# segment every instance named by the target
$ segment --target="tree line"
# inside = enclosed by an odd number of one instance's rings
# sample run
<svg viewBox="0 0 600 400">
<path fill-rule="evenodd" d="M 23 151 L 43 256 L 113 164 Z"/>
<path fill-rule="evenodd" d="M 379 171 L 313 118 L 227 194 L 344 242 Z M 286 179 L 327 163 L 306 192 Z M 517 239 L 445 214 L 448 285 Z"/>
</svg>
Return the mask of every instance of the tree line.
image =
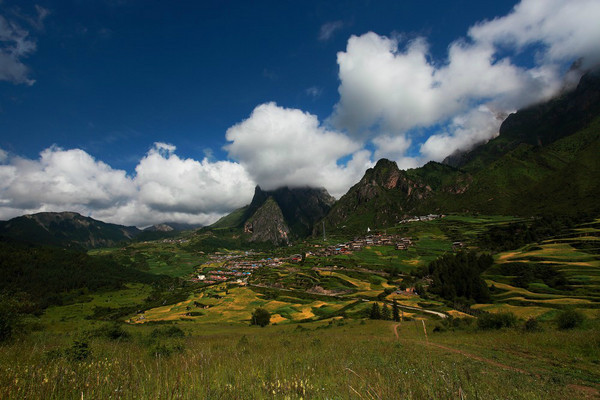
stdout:
<svg viewBox="0 0 600 400">
<path fill-rule="evenodd" d="M 492 226 L 486 231 L 479 235 L 477 243 L 479 247 L 495 252 L 500 252 L 519 248 L 527 244 L 539 242 L 548 238 L 563 235 L 569 233 L 576 225 L 593 219 L 593 215 L 583 214 L 574 216 L 556 215 L 540 217 L 531 221 L 523 222 L 515 222 L 507 224 L 497 225 Z"/>
<path fill-rule="evenodd" d="M 480 274 L 493 265 L 493 257 L 488 254 L 483 254 L 479 255 L 474 252 L 461 251 L 455 254 L 447 254 L 433 261 L 427 266 L 418 271 L 417 275 L 422 278 L 428 278 L 430 281 L 428 292 L 438 295 L 447 300 L 454 302 L 462 302 L 466 304 L 474 302 L 486 302 L 490 300 L 490 294 L 487 286 Z"/>
</svg>

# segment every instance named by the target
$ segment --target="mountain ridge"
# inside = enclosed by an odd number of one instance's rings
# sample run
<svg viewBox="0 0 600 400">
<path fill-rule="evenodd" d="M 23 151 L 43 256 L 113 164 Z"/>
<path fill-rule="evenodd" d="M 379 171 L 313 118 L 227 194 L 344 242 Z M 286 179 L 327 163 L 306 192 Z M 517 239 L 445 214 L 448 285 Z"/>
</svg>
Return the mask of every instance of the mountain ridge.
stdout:
<svg viewBox="0 0 600 400">
<path fill-rule="evenodd" d="M 137 228 L 103 222 L 89 217 L 85 217 L 75 212 L 66 211 L 64 212 L 45 212 L 20 216 L 7 221 L 0 222 L 0 235 L 26 242 L 70 248 L 79 248 L 86 249 L 100 247 L 112 246 L 125 241 L 129 241 L 139 235 L 142 231 Z"/>
<path fill-rule="evenodd" d="M 401 171 L 394 162 L 384 159 L 378 161 L 374 168 L 368 169 L 362 179 L 349 190 L 335 205 L 323 221 L 327 229 L 363 230 L 367 228 L 391 226 L 409 215 L 456 213 L 479 213 L 529 216 L 550 213 L 571 214 L 581 212 L 598 212 L 600 207 L 595 199 L 600 198 L 600 136 L 600 72 L 594 71 L 584 75 L 575 89 L 547 102 L 526 108 L 508 116 L 501 126 L 499 136 L 463 155 L 445 163 L 430 162 L 419 168 Z M 320 225 L 316 224 L 313 234 L 320 234 Z"/>
</svg>

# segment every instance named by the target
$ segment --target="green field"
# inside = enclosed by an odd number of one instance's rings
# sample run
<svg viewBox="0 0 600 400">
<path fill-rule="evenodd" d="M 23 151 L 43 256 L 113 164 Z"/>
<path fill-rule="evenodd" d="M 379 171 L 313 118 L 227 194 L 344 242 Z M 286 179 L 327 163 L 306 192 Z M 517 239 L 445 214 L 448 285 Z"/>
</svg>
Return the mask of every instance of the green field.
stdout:
<svg viewBox="0 0 600 400">
<path fill-rule="evenodd" d="M 518 329 L 477 333 L 466 331 L 432 333 L 432 322 L 427 322 L 427 337 L 420 321 L 402 323 L 394 334 L 395 323 L 379 321 L 341 320 L 297 325 L 282 325 L 260 328 L 237 324 L 199 324 L 192 322 L 181 322 L 175 326 L 183 330 L 185 336 L 152 340 L 155 325 L 129 327 L 130 339 L 114 341 L 100 338 L 83 339 L 75 333 L 49 339 L 34 335 L 22 342 L 0 347 L 0 397 L 4 399 L 175 398 L 321 399 L 392 398 L 414 399 L 497 398 L 524 399 L 584 399 L 597 394 L 600 375 L 597 364 L 600 358 L 598 330 L 579 330 L 561 333 L 553 330 L 523 335 Z M 84 340 L 91 353 L 81 362 L 67 355 L 75 340 Z"/>
</svg>

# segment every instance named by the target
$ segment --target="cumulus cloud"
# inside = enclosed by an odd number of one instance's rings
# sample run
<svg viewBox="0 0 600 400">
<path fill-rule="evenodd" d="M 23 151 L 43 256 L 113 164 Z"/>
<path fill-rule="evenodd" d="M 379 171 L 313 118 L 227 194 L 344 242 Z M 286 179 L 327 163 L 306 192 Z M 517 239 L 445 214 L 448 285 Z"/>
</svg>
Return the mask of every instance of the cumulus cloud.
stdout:
<svg viewBox="0 0 600 400">
<path fill-rule="evenodd" d="M 600 62 L 600 49 L 598 45 L 600 37 L 600 25 L 597 20 L 600 15 L 600 3 L 596 0 L 524 0 L 515 6 L 511 13 L 506 16 L 476 24 L 469 31 L 469 35 L 475 42 L 506 46 L 513 46 L 520 50 L 531 44 L 539 44 L 543 46 L 539 51 L 538 56 L 541 63 L 559 62 L 579 57 L 584 57 L 584 61 L 590 66 Z"/>
<path fill-rule="evenodd" d="M 254 184 L 242 166 L 236 163 L 225 161 L 210 162 L 206 157 L 201 161 L 190 159 L 183 159 L 174 154 L 175 147 L 157 142 L 136 167 L 135 183 L 139 191 L 138 200 L 152 209 L 164 212 L 181 212 L 192 214 L 210 211 L 222 214 L 249 203 L 253 194 Z"/>
<path fill-rule="evenodd" d="M 284 186 L 296 187 L 309 186 L 324 186 L 334 195 L 338 195 L 350 186 L 345 178 L 342 185 L 334 176 L 339 176 L 341 171 L 352 172 L 355 164 L 365 164 L 364 153 L 354 154 L 362 146 L 341 133 L 329 130 L 321 125 L 316 116 L 300 110 L 281 107 L 274 103 L 266 103 L 255 107 L 249 118 L 229 128 L 226 133 L 226 138 L 230 143 L 225 147 L 230 157 L 238 161 L 263 189 L 269 190 Z M 340 167 L 337 163 L 343 157 L 352 157 L 347 166 Z"/>
<path fill-rule="evenodd" d="M 343 28 L 344 24 L 343 22 L 338 20 L 339 21 L 333 21 L 325 23 L 321 26 L 319 34 L 319 41 L 326 41 L 332 38 L 334 34 L 338 31 Z"/>
<path fill-rule="evenodd" d="M 21 61 L 25 58 L 33 53 L 36 49 L 36 44 L 35 40 L 31 38 L 28 31 L 24 29 L 15 22 L 0 15 L 0 80 L 7 81 L 16 84 L 23 84 L 32 85 L 36 82 L 29 77 L 30 69 Z M 38 11 L 39 15 L 37 19 L 33 20 L 36 24 L 42 24 L 44 19 L 47 15 L 47 10 L 39 6 Z"/>
<path fill-rule="evenodd" d="M 419 164 L 419 159 L 415 157 L 408 157 L 405 155 L 411 144 L 411 140 L 404 135 L 393 136 L 384 134 L 374 138 L 372 141 L 376 149 L 374 155 L 375 159 L 385 158 L 397 161 L 399 168 L 401 169 L 416 168 Z"/>
<path fill-rule="evenodd" d="M 124 171 L 114 170 L 102 162 L 94 160 L 91 156 L 82 150 L 63 150 L 57 147 L 51 147 L 41 152 L 39 160 L 33 160 L 17 157 L 10 159 L 9 164 L 0 166 L 0 175 L 4 184 L 0 187 L 2 191 L 2 204 L 13 208 L 34 209 L 40 208 L 45 204 L 54 206 L 73 207 L 77 205 L 90 208 L 103 208 L 125 201 L 133 195 L 134 189 L 132 182 L 126 175 Z"/>
<path fill-rule="evenodd" d="M 442 63 L 433 61 L 425 37 L 406 42 L 369 32 L 360 36 L 351 36 L 345 50 L 337 54 L 340 83 L 339 89 L 340 98 L 329 120 L 334 126 L 358 140 L 372 139 L 378 148 L 376 155 L 392 155 L 399 161 L 403 156 L 400 151 L 408 139 L 414 139 L 426 128 L 440 129 L 421 148 L 423 152 L 421 156 L 442 159 L 458 148 L 465 149 L 473 145 L 474 140 L 485 141 L 497 134 L 498 122 L 495 116 L 552 97 L 563 87 L 563 72 L 566 65 L 583 56 L 585 66 L 600 62 L 600 26 L 597 22 L 600 12 L 600 3 L 594 0 L 560 1 L 523 0 L 506 16 L 474 25 L 468 32 L 468 37 L 456 40 L 449 45 L 447 57 Z M 537 53 L 533 60 L 534 67 L 517 66 L 511 57 L 521 53 L 529 46 L 537 46 Z M 384 150 L 376 141 L 392 144 L 389 150 Z M 493 111 L 482 113 L 482 107 Z"/>
<path fill-rule="evenodd" d="M 39 159 L 32 160 L 19 157 L 11 157 L 4 152 L 0 154 L 4 161 L 0 168 L 0 218 L 5 219 L 26 213 L 71 210 L 103 220 L 121 224 L 143 226 L 166 221 L 189 222 L 205 224 L 211 223 L 224 214 L 249 202 L 253 192 L 254 184 L 239 164 L 226 161 L 210 162 L 206 158 L 201 161 L 180 158 L 175 153 L 176 147 L 163 143 L 156 143 L 138 164 L 133 177 L 129 176 L 122 170 L 114 169 L 79 149 L 64 150 L 58 147 L 51 147 L 41 152 Z"/>
<path fill-rule="evenodd" d="M 469 111 L 468 113 L 454 117 L 445 132 L 435 134 L 430 136 L 420 147 L 421 158 L 425 160 L 432 160 L 440 162 L 449 155 L 460 150 L 470 150 L 475 146 L 497 135 L 500 126 L 506 115 L 500 115 L 493 113 L 488 107 L 483 106 Z"/>
</svg>

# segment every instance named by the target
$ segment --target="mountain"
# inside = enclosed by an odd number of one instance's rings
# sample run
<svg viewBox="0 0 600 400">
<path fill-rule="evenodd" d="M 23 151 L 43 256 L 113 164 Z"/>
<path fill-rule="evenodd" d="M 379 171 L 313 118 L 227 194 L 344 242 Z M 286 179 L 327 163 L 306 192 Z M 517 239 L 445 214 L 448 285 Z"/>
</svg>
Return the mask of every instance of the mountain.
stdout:
<svg viewBox="0 0 600 400">
<path fill-rule="evenodd" d="M 70 248 L 91 248 L 117 245 L 122 242 L 130 240 L 140 234 L 140 230 L 135 227 L 129 227 L 102 222 L 73 212 L 45 212 L 17 217 L 7 221 L 0 222 L 0 236 L 7 237 L 27 242 Z"/>
<path fill-rule="evenodd" d="M 144 232 L 177 232 L 189 230 L 195 230 L 203 226 L 200 224 L 193 224 L 173 222 L 165 222 L 160 224 L 156 224 L 143 229 Z"/>
<path fill-rule="evenodd" d="M 508 116 L 501 126 L 499 136 L 467 153 L 453 155 L 442 163 L 430 162 L 422 167 L 405 171 L 399 170 L 395 162 L 383 159 L 365 173 L 364 177 L 337 202 L 324 220 L 327 229 L 340 229 L 359 230 L 389 226 L 408 216 L 432 213 L 471 212 L 491 214 L 522 215 L 595 213 L 600 212 L 600 148 L 600 73 L 596 71 L 585 74 L 575 89 L 547 102 L 530 107 Z M 320 232 L 318 224 L 314 233 Z"/>
<path fill-rule="evenodd" d="M 256 242 L 271 242 L 275 244 L 287 243 L 292 238 L 308 236 L 312 231 L 313 225 L 327 215 L 336 200 L 323 188 L 291 188 L 285 187 L 270 191 L 265 191 L 257 186 L 252 200 L 250 204 L 231 213 L 210 226 L 209 229 L 243 228 L 244 232 L 249 235 L 249 240 Z"/>
<path fill-rule="evenodd" d="M 531 106 L 509 115 L 501 125 L 498 137 L 491 141 L 486 145 L 477 147 L 473 151 L 450 156 L 443 162 L 454 166 L 474 170 L 488 164 L 523 144 L 539 147 L 550 145 L 558 140 L 574 134 L 591 124 L 600 114 L 600 68 L 584 74 L 575 90 L 566 92 L 547 102 Z"/>
</svg>

